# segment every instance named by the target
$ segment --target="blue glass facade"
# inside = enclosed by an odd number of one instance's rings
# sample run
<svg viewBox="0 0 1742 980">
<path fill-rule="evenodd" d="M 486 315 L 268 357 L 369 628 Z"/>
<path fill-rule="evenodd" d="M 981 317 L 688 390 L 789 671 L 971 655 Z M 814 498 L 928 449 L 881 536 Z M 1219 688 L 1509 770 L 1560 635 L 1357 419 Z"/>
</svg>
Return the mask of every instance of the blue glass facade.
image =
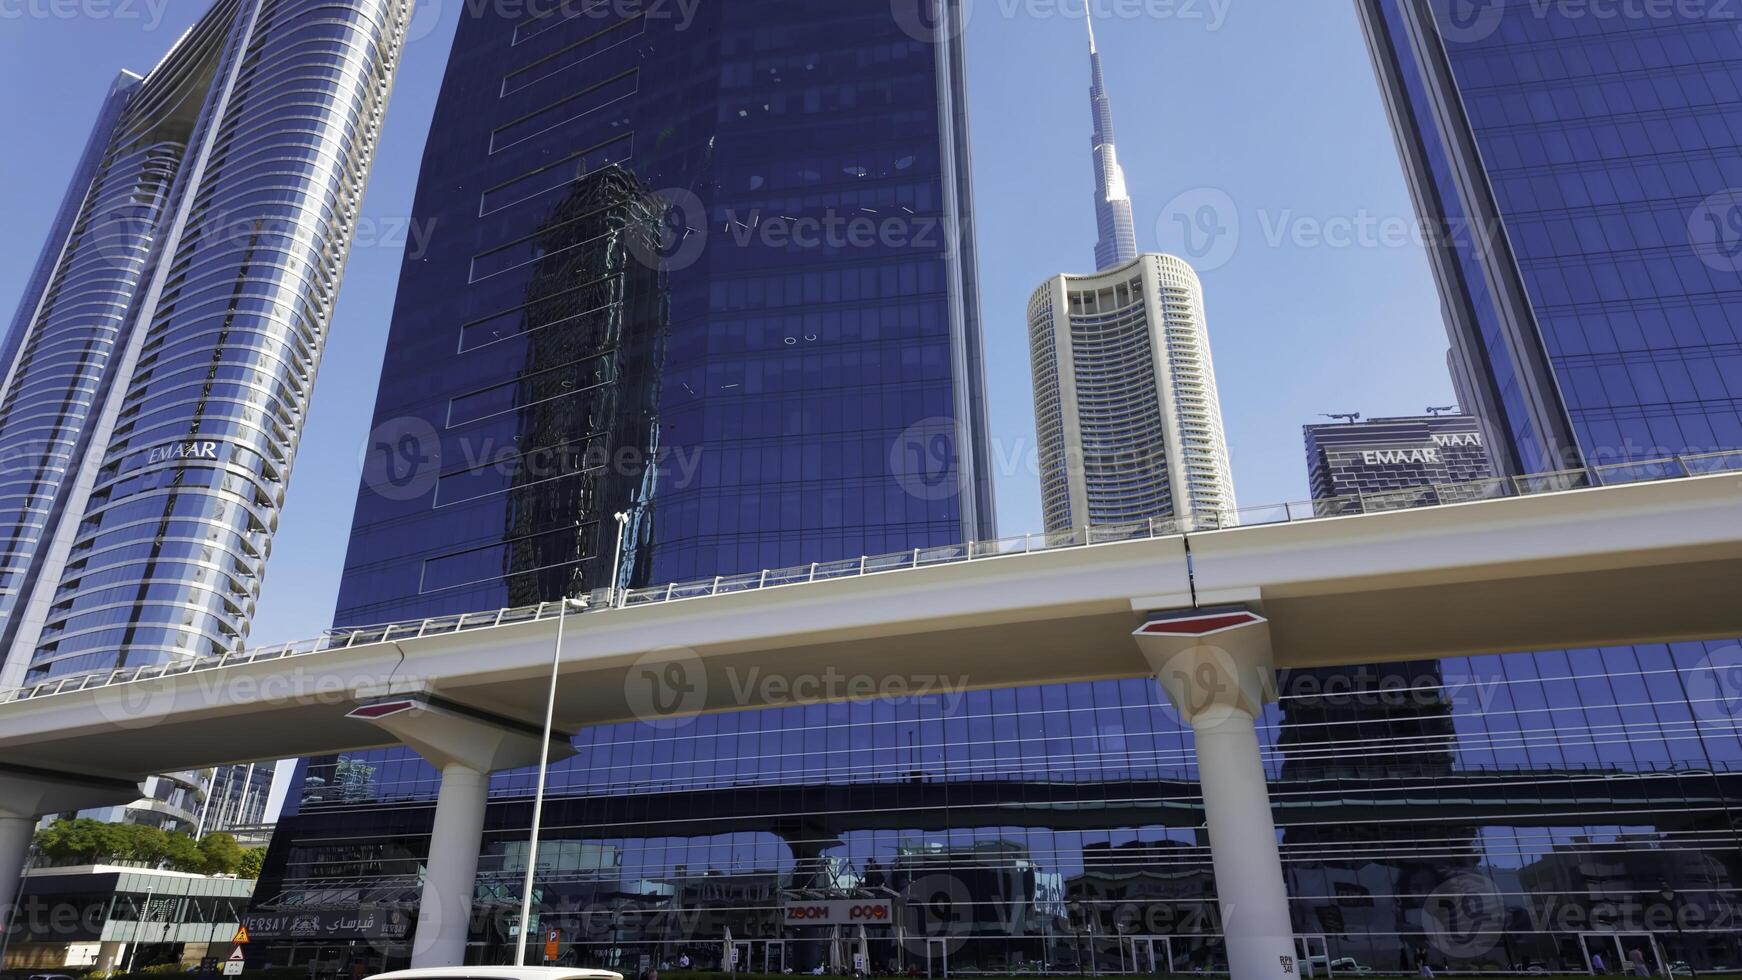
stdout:
<svg viewBox="0 0 1742 980">
<path fill-rule="evenodd" d="M 1506 468 L 1531 471 L 1732 449 L 1742 444 L 1742 266 L 1736 260 L 1742 220 L 1734 187 L 1742 186 L 1742 39 L 1720 4 L 1473 4 L 1457 0 L 1359 0 L 1422 220 L 1437 233 L 1431 254 L 1447 304 L 1452 340 L 1474 386 L 1475 408 L 1515 450 Z"/>
<path fill-rule="evenodd" d="M 475 610 L 587 593 L 615 584 L 689 579 L 993 536 L 959 32 L 877 2 L 828 9 L 786 0 L 696 6 L 576 3 L 469 9 L 458 31 L 423 164 L 415 211 L 432 232 L 426 250 L 406 258 L 336 619 L 348 625 Z M 305 761 L 279 839 L 296 855 L 324 809 L 346 812 L 392 794 L 362 777 L 382 767 L 434 777 L 417 758 L 395 751 L 361 759 Z M 553 775 L 565 787 L 593 768 L 585 757 Z M 524 794 L 525 779 L 499 776 L 498 793 Z M 621 569 L 616 568 L 617 514 L 626 515 Z M 634 730 L 651 751 L 658 732 Z M 503 807 L 507 827 L 525 823 Z"/>
<path fill-rule="evenodd" d="M 1742 40 L 1720 4 L 1466 3 L 1461 0 L 1356 0 L 1421 221 L 1432 232 L 1428 255 L 1442 295 L 1460 395 L 1480 418 L 1498 468 L 1516 474 L 1736 449 L 1742 442 L 1742 329 L 1736 242 L 1742 223 L 1731 189 L 1742 175 Z M 1723 818 L 1577 838 L 1534 865 L 1484 854 L 1469 878 L 1441 880 L 1474 914 L 1445 913 L 1468 931 L 1511 930 L 1524 921 L 1552 924 L 1563 950 L 1559 965 L 1604 972 L 1638 955 L 1653 967 L 1681 960 L 1703 969 L 1735 963 L 1735 763 L 1725 742 L 1736 732 L 1735 687 L 1722 678 L 1742 647 L 1715 643 L 1669 649 L 1645 647 L 1473 659 L 1472 679 L 1497 686 L 1490 703 L 1512 707 L 1517 730 L 1450 761 L 1455 771 L 1487 764 L 1576 780 L 1611 766 L 1712 798 L 1677 806 Z M 1539 909 L 1553 896 L 1608 887 L 1608 908 L 1559 922 Z M 1542 893 L 1521 915 L 1504 896 L 1519 891 Z M 1591 722 L 1570 744 L 1560 721 L 1576 715 Z M 1469 738 L 1456 711 L 1450 718 L 1460 746 Z M 1537 756 L 1531 742 L 1554 744 L 1553 758 Z M 1542 684 L 1515 681 L 1534 669 Z M 1449 688 L 1456 668 L 1440 663 Z"/>
<path fill-rule="evenodd" d="M 631 724 L 589 728 L 575 740 L 585 764 L 554 770 L 539 874 L 543 921 L 561 929 L 564 961 L 634 967 L 640 955 L 717 967 L 728 928 L 751 969 L 827 963 L 829 931 L 783 923 L 782 908 L 796 897 L 843 896 L 890 902 L 904 929 L 868 932 L 874 963 L 953 971 L 1155 974 L 1220 966 L 1219 920 L 1190 734 L 1148 679 L 714 715 L 657 731 Z M 1723 653 L 1695 644 L 1526 654 L 1288 674 L 1259 725 L 1297 931 L 1333 957 L 1388 971 L 1426 947 L 1438 969 L 1501 970 L 1528 964 L 1583 973 L 1587 948 L 1617 963 L 1602 944 L 1657 935 L 1653 955 L 1708 967 L 1738 962 L 1742 867 L 1735 826 L 1742 795 L 1735 690 L 1720 687 Z M 421 761 L 379 750 L 313 766 L 298 818 L 282 823 L 262 891 L 287 908 L 337 908 L 365 896 L 414 896 L 438 779 Z M 481 869 L 473 957 L 488 962 L 505 956 L 524 858 L 532 772 L 498 779 Z M 394 949 L 327 943 L 273 948 L 273 962 L 395 955 Z M 1656 894 L 1667 883 L 1679 893 L 1678 919 L 1662 919 Z M 1661 935 L 1671 920 L 1688 927 L 1681 940 Z"/>
<path fill-rule="evenodd" d="M 823 16 L 798 4 L 757 3 L 731 8 L 703 3 L 688 20 L 666 6 L 539 5 L 463 18 L 428 143 L 415 210 L 432 231 L 427 250 L 404 265 L 378 400 L 370 476 L 361 491 L 336 620 L 353 625 L 496 607 L 606 586 L 616 538 L 615 512 L 631 513 L 624 580 L 673 581 L 957 541 L 989 532 L 990 494 L 973 453 L 984 452 L 970 208 L 952 170 L 965 155 L 962 122 L 938 96 L 953 91 L 952 60 L 907 32 L 884 5 Z M 655 231 L 607 232 L 583 200 L 602 179 Z M 913 438 L 940 420 L 964 433 L 946 452 Z M 501 575 L 503 541 L 522 541 L 516 573 Z"/>
</svg>

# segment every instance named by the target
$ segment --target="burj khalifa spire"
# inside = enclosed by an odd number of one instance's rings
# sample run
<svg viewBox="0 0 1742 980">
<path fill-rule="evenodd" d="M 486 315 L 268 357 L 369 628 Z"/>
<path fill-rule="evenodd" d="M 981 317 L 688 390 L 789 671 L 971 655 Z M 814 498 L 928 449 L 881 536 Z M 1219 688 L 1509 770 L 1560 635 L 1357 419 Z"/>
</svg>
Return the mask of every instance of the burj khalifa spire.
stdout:
<svg viewBox="0 0 1742 980">
<path fill-rule="evenodd" d="M 1090 91 L 1094 125 L 1092 140 L 1096 181 L 1095 198 L 1098 238 L 1095 250 L 1096 269 L 1103 270 L 1133 260 L 1137 255 L 1132 209 L 1122 170 L 1117 159 L 1110 101 L 1105 87 L 1101 61 L 1096 45 L 1091 16 L 1087 14 L 1092 82 Z"/>
</svg>

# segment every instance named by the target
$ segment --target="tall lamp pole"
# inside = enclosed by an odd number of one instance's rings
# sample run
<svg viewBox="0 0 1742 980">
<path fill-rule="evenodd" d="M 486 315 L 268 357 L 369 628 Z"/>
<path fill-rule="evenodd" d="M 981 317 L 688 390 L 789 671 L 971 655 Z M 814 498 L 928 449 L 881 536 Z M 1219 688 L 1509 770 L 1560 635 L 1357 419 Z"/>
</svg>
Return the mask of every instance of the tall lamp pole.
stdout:
<svg viewBox="0 0 1742 980">
<path fill-rule="evenodd" d="M 1677 945 L 1685 955 L 1692 955 L 1686 950 L 1686 945 L 1678 893 L 1665 882 L 1660 889 L 1659 895 L 1671 913 L 1678 941 Z M 1690 977 L 1697 978 L 1698 974 L 1691 957 L 1687 962 Z M 1674 961 L 1665 964 L 1666 975 L 1674 977 Z"/>
<path fill-rule="evenodd" d="M 550 741 L 553 735 L 555 699 L 562 652 L 563 628 L 570 608 L 585 609 L 585 599 L 564 597 L 559 604 L 557 629 L 552 658 L 536 788 L 523 891 L 515 960 L 515 966 L 524 966 L 525 962 L 542 819 L 542 810 L 546 791 Z"/>
<path fill-rule="evenodd" d="M 608 591 L 608 606 L 614 608 L 620 605 L 620 598 L 618 586 L 624 537 L 631 515 L 626 511 L 621 511 L 614 514 L 614 518 L 617 524 L 617 530 L 615 550 L 612 569 L 612 574 Z"/>
</svg>

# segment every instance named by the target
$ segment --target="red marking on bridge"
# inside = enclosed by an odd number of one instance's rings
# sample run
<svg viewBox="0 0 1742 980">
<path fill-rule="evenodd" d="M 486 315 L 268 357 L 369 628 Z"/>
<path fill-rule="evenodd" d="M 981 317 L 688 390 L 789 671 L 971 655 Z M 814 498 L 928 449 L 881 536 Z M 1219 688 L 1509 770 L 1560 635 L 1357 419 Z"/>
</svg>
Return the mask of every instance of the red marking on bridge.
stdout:
<svg viewBox="0 0 1742 980">
<path fill-rule="evenodd" d="M 1252 612 L 1242 610 L 1208 614 L 1196 613 L 1150 621 L 1134 632 L 1139 636 L 1162 636 L 1199 637 L 1265 623 L 1267 619 Z"/>
<path fill-rule="evenodd" d="M 418 702 L 411 700 L 396 701 L 380 702 L 359 707 L 347 714 L 347 718 L 363 720 L 375 720 L 418 708 Z"/>
</svg>

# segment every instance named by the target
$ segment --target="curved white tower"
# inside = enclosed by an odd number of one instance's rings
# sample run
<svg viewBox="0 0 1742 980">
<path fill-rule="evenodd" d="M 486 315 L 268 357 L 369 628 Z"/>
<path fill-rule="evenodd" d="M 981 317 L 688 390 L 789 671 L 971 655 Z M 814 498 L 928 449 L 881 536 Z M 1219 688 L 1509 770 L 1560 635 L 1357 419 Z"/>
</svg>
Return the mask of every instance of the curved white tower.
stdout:
<svg viewBox="0 0 1742 980">
<path fill-rule="evenodd" d="M 1057 275 L 1034 292 L 1028 310 L 1045 524 L 1050 531 L 1169 518 L 1190 519 L 1192 527 L 1219 526 L 1233 514 L 1236 503 L 1207 330 L 1201 285 L 1192 267 L 1175 256 L 1150 253 L 1092 275 Z"/>
</svg>

